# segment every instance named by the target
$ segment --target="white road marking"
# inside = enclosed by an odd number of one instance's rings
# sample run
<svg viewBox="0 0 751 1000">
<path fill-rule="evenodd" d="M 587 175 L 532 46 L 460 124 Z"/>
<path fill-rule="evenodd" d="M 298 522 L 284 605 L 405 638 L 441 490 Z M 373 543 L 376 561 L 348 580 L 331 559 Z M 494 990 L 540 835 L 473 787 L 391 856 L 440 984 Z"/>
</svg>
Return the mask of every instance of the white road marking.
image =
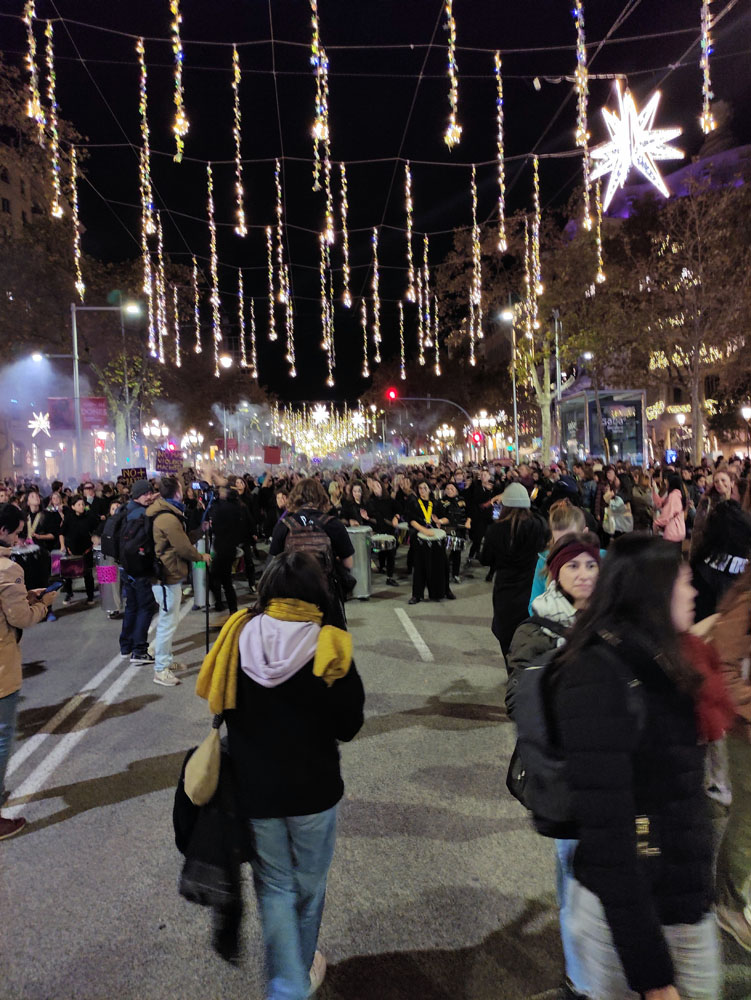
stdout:
<svg viewBox="0 0 751 1000">
<path fill-rule="evenodd" d="M 400 620 L 404 628 L 417 650 L 421 658 L 425 662 L 434 662 L 434 657 L 428 646 L 403 608 L 395 608 L 395 613 Z"/>
<path fill-rule="evenodd" d="M 66 734 L 48 756 L 42 760 L 21 785 L 13 791 L 13 799 L 35 794 L 51 774 L 68 755 L 81 738 L 144 665 L 134 664 L 129 666 L 97 700 L 70 733 Z M 119 654 L 104 667 L 75 695 L 67 702 L 45 726 L 42 731 L 27 739 L 10 760 L 7 772 L 8 776 L 18 767 L 74 712 L 89 693 L 97 689 L 123 660 L 123 656 Z M 191 610 L 191 602 L 185 602 L 180 611 L 179 622 L 183 620 Z M 11 806 L 6 811 L 6 815 L 15 816 L 20 810 L 20 806 Z"/>
</svg>

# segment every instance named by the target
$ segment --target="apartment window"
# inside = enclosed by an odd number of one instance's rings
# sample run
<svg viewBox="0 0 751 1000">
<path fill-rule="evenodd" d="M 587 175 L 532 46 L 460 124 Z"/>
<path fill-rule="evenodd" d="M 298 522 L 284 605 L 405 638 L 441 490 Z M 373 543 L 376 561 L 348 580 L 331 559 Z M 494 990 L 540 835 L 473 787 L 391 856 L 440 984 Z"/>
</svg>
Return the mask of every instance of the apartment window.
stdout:
<svg viewBox="0 0 751 1000">
<path fill-rule="evenodd" d="M 6 167 L 0 167 L 0 181 L 6 183 L 10 183 L 8 171 Z"/>
<path fill-rule="evenodd" d="M 10 200 L 6 198 L 2 198 L 1 201 L 0 206 L 3 213 L 10 214 L 11 212 Z"/>
</svg>

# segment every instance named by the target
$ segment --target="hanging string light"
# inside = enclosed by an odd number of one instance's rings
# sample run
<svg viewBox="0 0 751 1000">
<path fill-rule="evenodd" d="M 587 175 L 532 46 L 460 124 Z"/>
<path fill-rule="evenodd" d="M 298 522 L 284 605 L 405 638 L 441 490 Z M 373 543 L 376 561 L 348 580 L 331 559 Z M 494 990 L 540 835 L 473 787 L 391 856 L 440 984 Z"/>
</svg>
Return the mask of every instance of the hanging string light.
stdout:
<svg viewBox="0 0 751 1000">
<path fill-rule="evenodd" d="M 208 217 L 210 240 L 210 260 L 211 292 L 210 299 L 212 307 L 212 325 L 215 369 L 214 374 L 217 379 L 220 375 L 219 356 L 219 345 L 222 340 L 219 287 L 218 286 L 218 265 L 216 227 L 214 211 L 213 178 L 211 163 L 207 163 Z"/>
<path fill-rule="evenodd" d="M 448 126 L 444 135 L 444 140 L 450 151 L 461 140 L 462 126 L 458 124 L 457 118 L 458 106 L 458 68 L 456 60 L 456 24 L 453 14 L 453 0 L 446 0 L 446 29 L 449 35 L 448 46 L 448 73 L 450 85 L 449 96 L 450 113 Z"/>
<path fill-rule="evenodd" d="M 498 169 L 499 203 L 498 209 L 499 217 L 498 247 L 499 253 L 505 253 L 508 247 L 505 218 L 505 168 L 503 86 L 501 70 L 502 66 L 500 52 L 496 51 L 495 56 L 495 70 L 497 86 L 497 153 Z"/>
<path fill-rule="evenodd" d="M 373 339 L 375 347 L 374 360 L 376 364 L 381 364 L 380 346 L 381 342 L 380 313 L 381 306 L 379 290 L 380 279 L 379 274 L 378 245 L 378 228 L 374 226 L 372 236 L 373 258 L 373 277 L 372 281 L 373 303 Z"/>
<path fill-rule="evenodd" d="M 326 199 L 325 232 L 325 236 L 328 244 L 332 246 L 335 241 L 335 231 L 333 194 L 331 177 L 332 169 L 330 155 L 330 146 L 327 140 L 324 161 L 324 180 Z"/>
<path fill-rule="evenodd" d="M 343 262 L 343 289 L 342 300 L 345 307 L 350 308 L 352 304 L 350 285 L 349 243 L 347 222 L 348 216 L 348 190 L 345 165 L 342 161 L 340 165 L 341 185 L 341 215 Z"/>
<path fill-rule="evenodd" d="M 483 339 L 482 318 L 482 261 L 479 225 L 477 221 L 477 209 L 478 203 L 477 196 L 476 171 L 474 163 L 472 167 L 471 183 L 472 205 L 472 251 L 473 269 L 470 295 L 473 308 L 471 315 L 474 321 L 473 326 L 473 333 L 478 340 Z"/>
<path fill-rule="evenodd" d="M 29 98 L 27 104 L 27 116 L 34 119 L 37 125 L 37 136 L 40 146 L 45 146 L 45 129 L 46 123 L 45 114 L 42 106 L 36 62 L 36 41 L 33 28 L 33 22 L 35 18 L 35 0 L 27 0 L 24 10 L 23 21 L 27 28 L 27 39 L 28 47 L 26 59 L 27 68 L 30 74 L 29 87 Z"/>
<path fill-rule="evenodd" d="M 257 359 L 256 328 L 254 299 L 250 299 L 250 345 L 251 349 L 250 362 L 251 375 L 254 379 L 258 378 Z"/>
<path fill-rule="evenodd" d="M 577 126 L 575 136 L 576 145 L 583 150 L 584 214 L 584 228 L 591 231 L 592 223 L 590 205 L 590 171 L 591 167 L 589 147 L 588 116 L 588 104 L 589 82 L 585 34 L 585 23 L 583 5 L 583 0 L 574 0 L 573 14 L 577 33 L 576 52 L 577 64 L 575 74 L 575 87 L 577 95 Z"/>
<path fill-rule="evenodd" d="M 368 358 L 368 328 L 367 301 L 364 296 L 361 301 L 361 328 L 363 340 L 363 363 L 361 372 L 362 378 L 369 378 L 370 372 Z"/>
<path fill-rule="evenodd" d="M 173 297 L 173 309 L 174 325 L 175 347 L 175 361 L 176 367 L 181 368 L 180 326 L 179 297 L 178 286 L 174 283 L 172 287 Z"/>
<path fill-rule="evenodd" d="M 400 355 L 400 380 L 406 380 L 405 342 L 404 329 L 404 313 L 403 304 L 400 299 L 398 304 L 399 312 L 399 333 Z"/>
<path fill-rule="evenodd" d="M 193 302 L 195 337 L 195 354 L 201 354 L 202 348 L 200 334 L 200 300 L 199 295 L 198 272 L 196 257 L 192 255 L 192 282 Z"/>
<path fill-rule="evenodd" d="M 329 289 L 331 284 L 328 280 L 329 260 L 329 248 L 324 233 L 319 233 L 320 259 L 321 304 L 322 318 L 322 346 L 327 355 L 328 373 L 326 383 L 328 387 L 334 387 L 334 357 L 333 316 Z"/>
<path fill-rule="evenodd" d="M 266 227 L 267 249 L 268 283 L 268 308 L 269 312 L 268 333 L 268 340 L 274 342 L 277 338 L 274 307 L 274 275 L 273 252 L 273 238 L 272 227 Z"/>
<path fill-rule="evenodd" d="M 238 319 L 239 331 L 240 351 L 241 355 L 240 364 L 243 369 L 248 366 L 247 358 L 244 295 L 244 290 L 242 269 L 238 267 Z"/>
<path fill-rule="evenodd" d="M 139 173 L 143 221 L 147 235 L 153 235 L 156 230 L 153 218 L 154 210 L 152 186 L 150 172 L 150 135 L 148 121 L 147 74 L 145 58 L 144 38 L 138 37 L 136 44 L 136 50 L 139 58 L 140 76 L 140 94 L 139 107 L 142 143 L 139 161 Z"/>
<path fill-rule="evenodd" d="M 331 248 L 326 240 L 326 266 L 328 297 L 328 308 L 330 335 L 330 345 L 332 366 L 336 367 L 335 335 L 334 322 L 334 286 L 333 273 L 331 259 Z"/>
<path fill-rule="evenodd" d="M 406 160 L 405 167 L 405 202 L 407 231 L 406 235 L 407 259 L 407 286 L 405 297 L 410 302 L 415 302 L 416 298 L 415 287 L 415 277 L 412 240 L 413 228 L 413 211 L 412 182 L 410 162 Z"/>
<path fill-rule="evenodd" d="M 287 344 L 286 359 L 290 365 L 289 377 L 296 378 L 294 331 L 294 312 L 290 284 L 290 276 L 289 265 L 285 264 L 283 269 L 284 291 L 286 307 L 286 332 Z"/>
<path fill-rule="evenodd" d="M 244 206 L 244 196 L 243 173 L 241 153 L 241 113 L 239 91 L 241 79 L 240 62 L 237 47 L 233 44 L 233 79 L 232 86 L 233 90 L 234 114 L 233 135 L 235 146 L 235 170 L 236 218 L 235 233 L 243 238 L 248 234 Z"/>
<path fill-rule="evenodd" d="M 418 362 L 421 366 L 425 365 L 424 323 L 423 300 L 423 277 L 422 270 L 418 270 L 417 275 L 416 295 L 417 299 L 417 329 L 418 351 Z"/>
<path fill-rule="evenodd" d="M 71 145 L 71 200 L 73 235 L 73 248 L 75 271 L 76 276 L 75 287 L 82 302 L 84 301 L 85 289 L 82 272 L 78 193 L 77 183 L 78 179 L 76 147 Z"/>
<path fill-rule="evenodd" d="M 436 376 L 441 376 L 442 372 L 440 362 L 440 350 L 438 324 L 438 303 L 437 298 L 434 294 L 433 299 L 433 339 L 435 347 L 435 354 L 434 371 Z"/>
<path fill-rule="evenodd" d="M 171 24 L 172 38 L 172 45 L 175 63 L 174 76 L 175 91 L 174 96 L 174 102 L 176 110 L 173 128 L 176 144 L 175 162 L 181 162 L 184 150 L 184 136 L 189 132 L 189 122 L 186 116 L 184 106 L 184 94 L 182 78 L 184 55 L 180 34 L 180 27 L 182 20 L 179 8 L 179 0 L 170 0 L 170 9 L 173 19 Z"/>
<path fill-rule="evenodd" d="M 311 64 L 314 68 L 316 77 L 315 115 L 313 128 L 314 150 L 313 177 L 313 191 L 320 191 L 321 151 L 321 144 L 327 145 L 329 141 L 328 94 L 328 59 L 320 41 L 317 0 L 310 0 L 311 6 L 312 33 L 311 50 Z"/>
<path fill-rule="evenodd" d="M 51 213 L 54 218 L 61 218 L 63 215 L 60 176 L 59 139 L 56 94 L 56 76 L 54 67 L 53 34 L 52 22 L 48 20 L 45 33 L 47 42 L 46 47 L 46 58 L 48 73 L 48 82 L 47 93 L 49 104 L 50 150 L 51 167 L 53 194 L 51 208 Z"/>
<path fill-rule="evenodd" d="M 711 0 L 702 0 L 701 15 L 701 29 L 700 66 L 703 76 L 703 105 L 700 123 L 704 133 L 708 134 L 716 128 L 717 124 L 711 109 L 711 102 L 714 97 L 711 81 L 710 64 L 710 56 L 713 51 L 713 44 L 711 36 L 711 29 L 712 25 L 710 9 Z"/>
<path fill-rule="evenodd" d="M 534 214 L 532 232 L 532 250 L 534 290 L 536 297 L 542 296 L 544 289 L 542 278 L 540 248 L 541 208 L 540 197 L 539 164 L 538 158 L 536 155 L 533 159 Z"/>
<path fill-rule="evenodd" d="M 283 233 L 283 206 L 281 182 L 281 169 L 280 160 L 276 158 L 275 165 L 276 214 L 276 243 L 278 299 L 279 303 L 284 303 L 286 299 L 284 276 Z"/>
<path fill-rule="evenodd" d="M 476 312 L 472 287 L 471 286 L 469 298 L 469 348 L 470 346 L 469 362 L 472 367 L 476 366 Z"/>
<path fill-rule="evenodd" d="M 596 211 L 597 215 L 596 236 L 598 267 L 595 279 L 597 283 L 602 283 L 606 281 L 606 275 L 604 271 L 603 246 L 602 235 L 602 224 L 603 210 L 601 194 L 601 183 L 598 179 L 596 186 Z"/>
<path fill-rule="evenodd" d="M 143 292 L 147 296 L 148 316 L 148 342 L 150 357 L 157 357 L 154 306 L 154 285 L 151 255 L 148 245 L 145 230 L 142 226 L 141 235 L 141 245 L 143 268 Z"/>
<path fill-rule="evenodd" d="M 156 279 L 157 317 L 157 355 L 160 363 L 165 364 L 165 342 L 168 336 L 165 271 L 164 264 L 163 241 L 163 232 L 161 220 L 161 212 L 156 212 L 157 224 L 157 270 Z"/>
<path fill-rule="evenodd" d="M 535 284 L 535 260 L 534 233 L 530 239 L 528 222 L 525 217 L 525 270 L 526 300 L 527 336 L 532 339 L 534 331 L 538 330 L 540 326 L 538 316 L 538 297 Z"/>
<path fill-rule="evenodd" d="M 425 232 L 423 242 L 423 264 L 422 295 L 424 314 L 423 331 L 424 329 L 424 345 L 426 349 L 430 349 L 433 345 L 431 333 L 431 301 L 430 286 L 429 263 L 429 237 Z"/>
</svg>

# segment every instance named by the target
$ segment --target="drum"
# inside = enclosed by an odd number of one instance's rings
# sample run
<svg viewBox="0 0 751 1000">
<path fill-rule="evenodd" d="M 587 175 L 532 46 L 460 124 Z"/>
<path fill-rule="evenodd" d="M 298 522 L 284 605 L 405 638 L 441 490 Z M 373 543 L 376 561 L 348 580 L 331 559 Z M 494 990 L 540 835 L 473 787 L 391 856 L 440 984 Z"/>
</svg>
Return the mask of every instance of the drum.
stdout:
<svg viewBox="0 0 751 1000">
<path fill-rule="evenodd" d="M 406 543 L 409 533 L 409 524 L 406 522 L 398 522 L 397 529 L 399 544 L 403 545 Z"/>
<path fill-rule="evenodd" d="M 397 541 L 395 537 L 389 534 L 374 534 L 371 539 L 371 550 L 373 554 L 377 554 L 395 549 L 397 545 Z"/>
<path fill-rule="evenodd" d="M 102 609 L 110 616 L 121 613 L 123 609 L 119 568 L 113 558 L 105 556 L 98 547 L 94 549 L 94 557 L 96 572 L 96 579 L 98 584 Z"/>
<path fill-rule="evenodd" d="M 448 535 L 446 542 L 446 549 L 449 554 L 462 552 L 466 543 L 466 539 L 457 535 Z"/>
<path fill-rule="evenodd" d="M 447 537 L 446 532 L 442 529 L 431 528 L 432 537 L 427 536 L 421 532 L 417 532 L 417 538 L 421 544 L 441 544 L 445 542 Z"/>
<path fill-rule="evenodd" d="M 27 589 L 47 588 L 49 582 L 50 568 L 50 556 L 47 550 L 35 544 L 14 546 L 11 550 L 10 558 L 22 568 L 24 576 L 24 582 Z"/>
<path fill-rule="evenodd" d="M 60 565 L 61 557 L 66 554 L 61 550 L 53 550 L 51 553 L 51 564 L 50 575 L 53 577 L 60 577 Z"/>
<path fill-rule="evenodd" d="M 355 579 L 356 583 L 351 595 L 354 599 L 365 600 L 371 596 L 371 544 L 372 528 L 365 526 L 350 527 L 346 529 L 354 548 L 353 565 L 351 572 Z"/>
</svg>

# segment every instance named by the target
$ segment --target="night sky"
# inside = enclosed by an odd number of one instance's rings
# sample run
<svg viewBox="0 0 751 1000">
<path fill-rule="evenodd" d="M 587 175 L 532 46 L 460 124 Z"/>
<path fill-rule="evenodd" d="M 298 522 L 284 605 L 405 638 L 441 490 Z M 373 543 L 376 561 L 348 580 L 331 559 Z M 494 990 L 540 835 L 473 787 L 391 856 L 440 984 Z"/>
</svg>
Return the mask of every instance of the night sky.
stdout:
<svg viewBox="0 0 751 1000">
<path fill-rule="evenodd" d="M 450 153 L 442 139 L 449 111 L 443 3 L 438 0 L 319 0 L 321 38 L 329 57 L 332 160 L 347 163 L 353 310 L 341 307 L 341 243 L 334 247 L 337 369 L 335 390 L 326 390 L 325 356 L 321 348 L 318 241 L 324 213 L 324 194 L 311 191 L 314 78 L 309 62 L 310 8 L 305 0 L 183 0 L 184 88 L 189 127 L 184 162 L 173 164 L 173 82 L 169 0 L 139 0 L 105 4 L 98 0 L 37 0 L 37 17 L 64 18 L 55 28 L 59 109 L 93 144 L 80 192 L 85 251 L 109 261 L 138 256 L 140 241 L 138 67 L 133 38 L 91 29 L 88 24 L 146 37 L 153 176 L 156 205 L 163 210 L 166 252 L 188 265 L 193 252 L 209 279 L 205 160 L 213 160 L 221 287 L 230 340 L 236 337 L 237 267 L 243 268 L 246 297 L 256 297 L 260 380 L 284 398 L 355 397 L 368 386 L 361 378 L 360 295 L 371 290 L 371 227 L 383 226 L 380 237 L 383 352 L 388 359 L 398 350 L 396 302 L 405 289 L 403 158 L 412 160 L 416 257 L 422 258 L 422 232 L 431 233 L 431 262 L 450 250 L 452 228 L 471 224 L 470 164 L 478 162 L 479 220 L 494 217 L 497 207 L 494 50 L 500 47 L 504 59 L 508 212 L 531 205 L 531 151 L 548 154 L 572 151 L 577 108 L 571 84 L 558 78 L 575 70 L 575 29 L 570 4 L 559 0 L 455 0 L 461 143 Z M 681 146 L 692 156 L 700 147 L 701 80 L 697 44 L 685 58 L 686 68 L 671 69 L 699 37 L 700 0 L 590 0 L 585 6 L 588 43 L 611 37 L 611 44 L 588 48 L 591 74 L 625 73 L 639 105 L 659 85 L 664 93 L 655 127 L 682 126 Z M 713 81 L 715 94 L 735 107 L 734 132 L 739 143 L 751 142 L 751 7 L 741 0 L 714 31 Z M 289 380 L 284 359 L 283 311 L 277 311 L 278 341 L 266 343 L 267 285 L 265 226 L 275 223 L 274 158 L 283 157 L 287 256 L 295 305 L 298 379 Z M 244 240 L 234 235 L 234 179 L 230 43 L 241 46 L 244 179 L 249 234 Z M 565 204 L 580 178 L 579 159 L 561 158 L 541 161 L 542 206 Z M 6 58 L 20 63 L 26 50 L 22 0 L 2 0 L 0 26 Z M 612 81 L 592 79 L 590 86 L 590 129 L 593 145 L 606 137 L 599 110 L 612 93 Z M 43 25 L 36 26 L 40 65 L 44 58 Z M 339 204 L 338 171 L 335 167 L 334 204 Z M 715 16 L 727 2 L 713 0 Z M 662 35 L 631 42 L 633 36 Z"/>
</svg>

